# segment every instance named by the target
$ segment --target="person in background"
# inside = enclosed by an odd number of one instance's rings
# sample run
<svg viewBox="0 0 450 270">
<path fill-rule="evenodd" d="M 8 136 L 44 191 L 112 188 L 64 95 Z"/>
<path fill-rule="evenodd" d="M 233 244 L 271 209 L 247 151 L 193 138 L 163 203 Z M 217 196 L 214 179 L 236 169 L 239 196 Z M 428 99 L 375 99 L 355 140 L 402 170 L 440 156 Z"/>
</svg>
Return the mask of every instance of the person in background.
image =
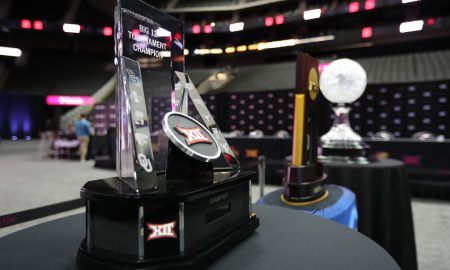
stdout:
<svg viewBox="0 0 450 270">
<path fill-rule="evenodd" d="M 80 159 L 81 161 L 85 161 L 87 155 L 89 142 L 91 131 L 91 123 L 86 119 L 86 115 L 85 114 L 81 114 L 80 119 L 75 122 L 75 129 L 77 137 L 79 141 L 79 149 Z"/>
</svg>

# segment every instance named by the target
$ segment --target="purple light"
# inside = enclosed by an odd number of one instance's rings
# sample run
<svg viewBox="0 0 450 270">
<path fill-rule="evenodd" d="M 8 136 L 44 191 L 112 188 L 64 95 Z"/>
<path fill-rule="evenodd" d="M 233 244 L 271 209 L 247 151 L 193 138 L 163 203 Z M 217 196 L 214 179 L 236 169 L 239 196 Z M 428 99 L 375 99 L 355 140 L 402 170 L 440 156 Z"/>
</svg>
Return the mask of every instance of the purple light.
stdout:
<svg viewBox="0 0 450 270">
<path fill-rule="evenodd" d="M 113 31 L 112 27 L 104 27 L 103 30 L 103 35 L 106 36 L 112 36 L 113 32 Z"/>
<path fill-rule="evenodd" d="M 26 119 L 22 119 L 23 121 L 22 129 L 25 134 L 30 134 L 31 130 L 31 124 L 28 113 L 25 118 Z"/>
<path fill-rule="evenodd" d="M 195 34 L 199 34 L 201 31 L 201 26 L 199 25 L 193 25 L 192 28 L 192 33 Z"/>
<path fill-rule="evenodd" d="M 359 2 L 355 2 L 357 1 L 349 3 L 348 10 L 349 14 L 350 13 L 358 12 L 360 8 L 360 6 Z"/>
<path fill-rule="evenodd" d="M 371 38 L 373 35 L 373 28 L 369 26 L 370 27 L 366 27 L 362 28 L 361 37 L 364 38 Z"/>
<path fill-rule="evenodd" d="M 171 94 L 171 107 L 172 111 L 175 111 L 176 109 L 176 96 L 175 91 L 172 91 Z"/>
<path fill-rule="evenodd" d="M 268 27 L 273 25 L 274 24 L 274 20 L 273 17 L 266 17 L 265 20 L 265 26 Z"/>
<path fill-rule="evenodd" d="M 284 24 L 284 15 L 277 15 L 275 18 L 275 22 L 277 25 Z"/>
<path fill-rule="evenodd" d="M 365 10 L 371 10 L 375 8 L 376 4 L 376 0 L 366 0 L 365 3 Z"/>
<path fill-rule="evenodd" d="M 326 62 L 324 63 L 320 63 L 319 66 L 319 73 L 322 73 L 330 64 L 330 62 Z"/>
<path fill-rule="evenodd" d="M 46 97 L 46 101 L 47 105 L 66 106 L 90 105 L 95 104 L 95 100 L 93 97 L 87 96 L 66 96 L 54 95 L 50 95 Z"/>
<path fill-rule="evenodd" d="M 19 130 L 19 126 L 20 118 L 16 116 L 17 117 L 11 117 L 10 120 L 10 133 L 15 134 L 17 134 Z"/>
<path fill-rule="evenodd" d="M 22 29 L 31 29 L 32 25 L 30 20 L 26 19 L 22 19 L 20 23 Z"/>
<path fill-rule="evenodd" d="M 43 27 L 43 22 L 39 20 L 33 22 L 33 27 L 34 29 L 40 31 L 38 30 L 43 30 L 44 26 Z"/>
<path fill-rule="evenodd" d="M 203 27 L 204 33 L 208 33 L 206 34 L 211 33 L 212 33 L 212 26 L 210 25 L 204 25 L 204 29 Z"/>
</svg>

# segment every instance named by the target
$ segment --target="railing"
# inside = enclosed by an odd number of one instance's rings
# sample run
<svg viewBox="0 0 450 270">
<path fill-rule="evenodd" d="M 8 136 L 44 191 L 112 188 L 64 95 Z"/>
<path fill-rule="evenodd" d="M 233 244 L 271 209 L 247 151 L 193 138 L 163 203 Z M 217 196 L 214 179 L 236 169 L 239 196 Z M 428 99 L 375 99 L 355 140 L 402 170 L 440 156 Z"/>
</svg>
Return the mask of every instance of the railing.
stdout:
<svg viewBox="0 0 450 270">
<path fill-rule="evenodd" d="M 65 129 L 74 123 L 75 120 L 79 118 L 82 113 L 86 114 L 90 113 L 93 109 L 95 105 L 90 105 L 86 106 L 80 106 L 73 109 L 69 111 L 62 116 L 60 120 L 60 129 Z M 96 101 L 96 103 L 100 103 L 107 99 L 115 90 L 116 79 L 115 75 L 111 78 L 95 92 L 92 96 Z"/>
</svg>

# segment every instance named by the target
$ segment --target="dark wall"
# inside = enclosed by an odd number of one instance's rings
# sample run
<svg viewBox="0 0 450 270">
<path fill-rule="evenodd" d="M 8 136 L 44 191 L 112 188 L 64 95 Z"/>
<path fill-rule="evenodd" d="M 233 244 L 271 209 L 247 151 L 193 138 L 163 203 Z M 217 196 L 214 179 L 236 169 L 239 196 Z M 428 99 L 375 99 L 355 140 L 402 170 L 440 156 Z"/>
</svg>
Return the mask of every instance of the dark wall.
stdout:
<svg viewBox="0 0 450 270">
<path fill-rule="evenodd" d="M 364 137 L 369 137 L 379 131 L 390 131 L 397 137 L 410 137 L 414 134 L 421 131 L 428 131 L 438 135 L 443 135 L 447 138 L 450 137 L 450 105 L 450 81 L 437 81 L 432 82 L 374 85 L 369 85 L 364 93 L 351 107 L 350 119 L 353 129 Z M 262 130 L 266 135 L 272 135 L 279 130 L 285 130 L 292 133 L 293 125 L 294 92 L 290 90 L 207 94 L 201 96 L 222 131 L 242 130 L 246 133 L 256 129 Z M 151 122 L 152 132 L 161 128 L 161 122 L 164 115 L 170 108 L 170 97 L 156 97 L 148 103 Z M 322 97 L 319 100 L 318 130 L 320 135 L 327 133 L 333 122 L 333 113 L 329 102 Z M 115 120 L 115 114 L 99 110 L 98 113 L 104 115 L 93 119 L 103 119 L 105 115 L 113 116 L 108 121 L 113 124 Z M 195 111 L 190 107 L 189 114 L 196 117 Z M 103 124 L 104 129 L 109 125 Z"/>
<path fill-rule="evenodd" d="M 43 130 L 45 127 L 45 97 L 37 96 L 14 95 L 0 94 L 0 137 L 4 138 L 8 138 L 12 136 L 16 136 L 19 138 L 23 138 L 27 136 L 37 137 L 39 130 Z"/>
</svg>

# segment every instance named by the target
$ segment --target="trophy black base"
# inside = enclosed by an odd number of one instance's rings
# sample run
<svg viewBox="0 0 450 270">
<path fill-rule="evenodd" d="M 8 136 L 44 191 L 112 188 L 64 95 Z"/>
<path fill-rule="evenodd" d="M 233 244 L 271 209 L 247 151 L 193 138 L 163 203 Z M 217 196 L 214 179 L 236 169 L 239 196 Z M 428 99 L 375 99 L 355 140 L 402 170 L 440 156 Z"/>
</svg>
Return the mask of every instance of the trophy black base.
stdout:
<svg viewBox="0 0 450 270">
<path fill-rule="evenodd" d="M 255 177 L 255 173 L 242 173 L 232 177 L 230 172 L 214 171 L 213 185 L 193 185 L 179 181 L 166 181 L 164 173 L 158 174 L 159 190 L 133 194 L 117 177 L 87 182 L 81 191 L 81 197 L 86 200 L 86 237 L 82 242 L 77 255 L 77 264 L 82 269 L 202 269 L 247 237 L 259 226 L 259 219 L 251 212 L 250 183 Z"/>
<path fill-rule="evenodd" d="M 317 162 L 316 164 L 312 164 L 297 166 L 288 165 L 287 167 L 285 181 L 284 185 L 285 189 L 281 199 L 286 203 L 292 202 L 297 203 L 309 202 L 324 199 L 326 198 L 326 190 L 323 186 L 326 180 L 326 175 L 323 171 L 322 164 Z"/>
<path fill-rule="evenodd" d="M 199 251 L 196 255 L 190 258 L 174 262 L 160 261 L 161 262 L 156 261 L 145 263 L 136 262 L 135 264 L 119 264 L 111 260 L 105 260 L 93 258 L 87 253 L 85 240 L 81 245 L 77 256 L 77 264 L 82 269 L 90 269 L 94 270 L 103 269 L 110 269 L 114 270 L 125 269 L 160 270 L 159 269 L 184 269 L 188 270 L 203 269 L 222 256 L 234 246 L 246 239 L 259 225 L 259 219 L 256 217 L 248 220 L 248 223 L 237 228 L 231 233 L 219 241 L 212 245 Z"/>
</svg>

